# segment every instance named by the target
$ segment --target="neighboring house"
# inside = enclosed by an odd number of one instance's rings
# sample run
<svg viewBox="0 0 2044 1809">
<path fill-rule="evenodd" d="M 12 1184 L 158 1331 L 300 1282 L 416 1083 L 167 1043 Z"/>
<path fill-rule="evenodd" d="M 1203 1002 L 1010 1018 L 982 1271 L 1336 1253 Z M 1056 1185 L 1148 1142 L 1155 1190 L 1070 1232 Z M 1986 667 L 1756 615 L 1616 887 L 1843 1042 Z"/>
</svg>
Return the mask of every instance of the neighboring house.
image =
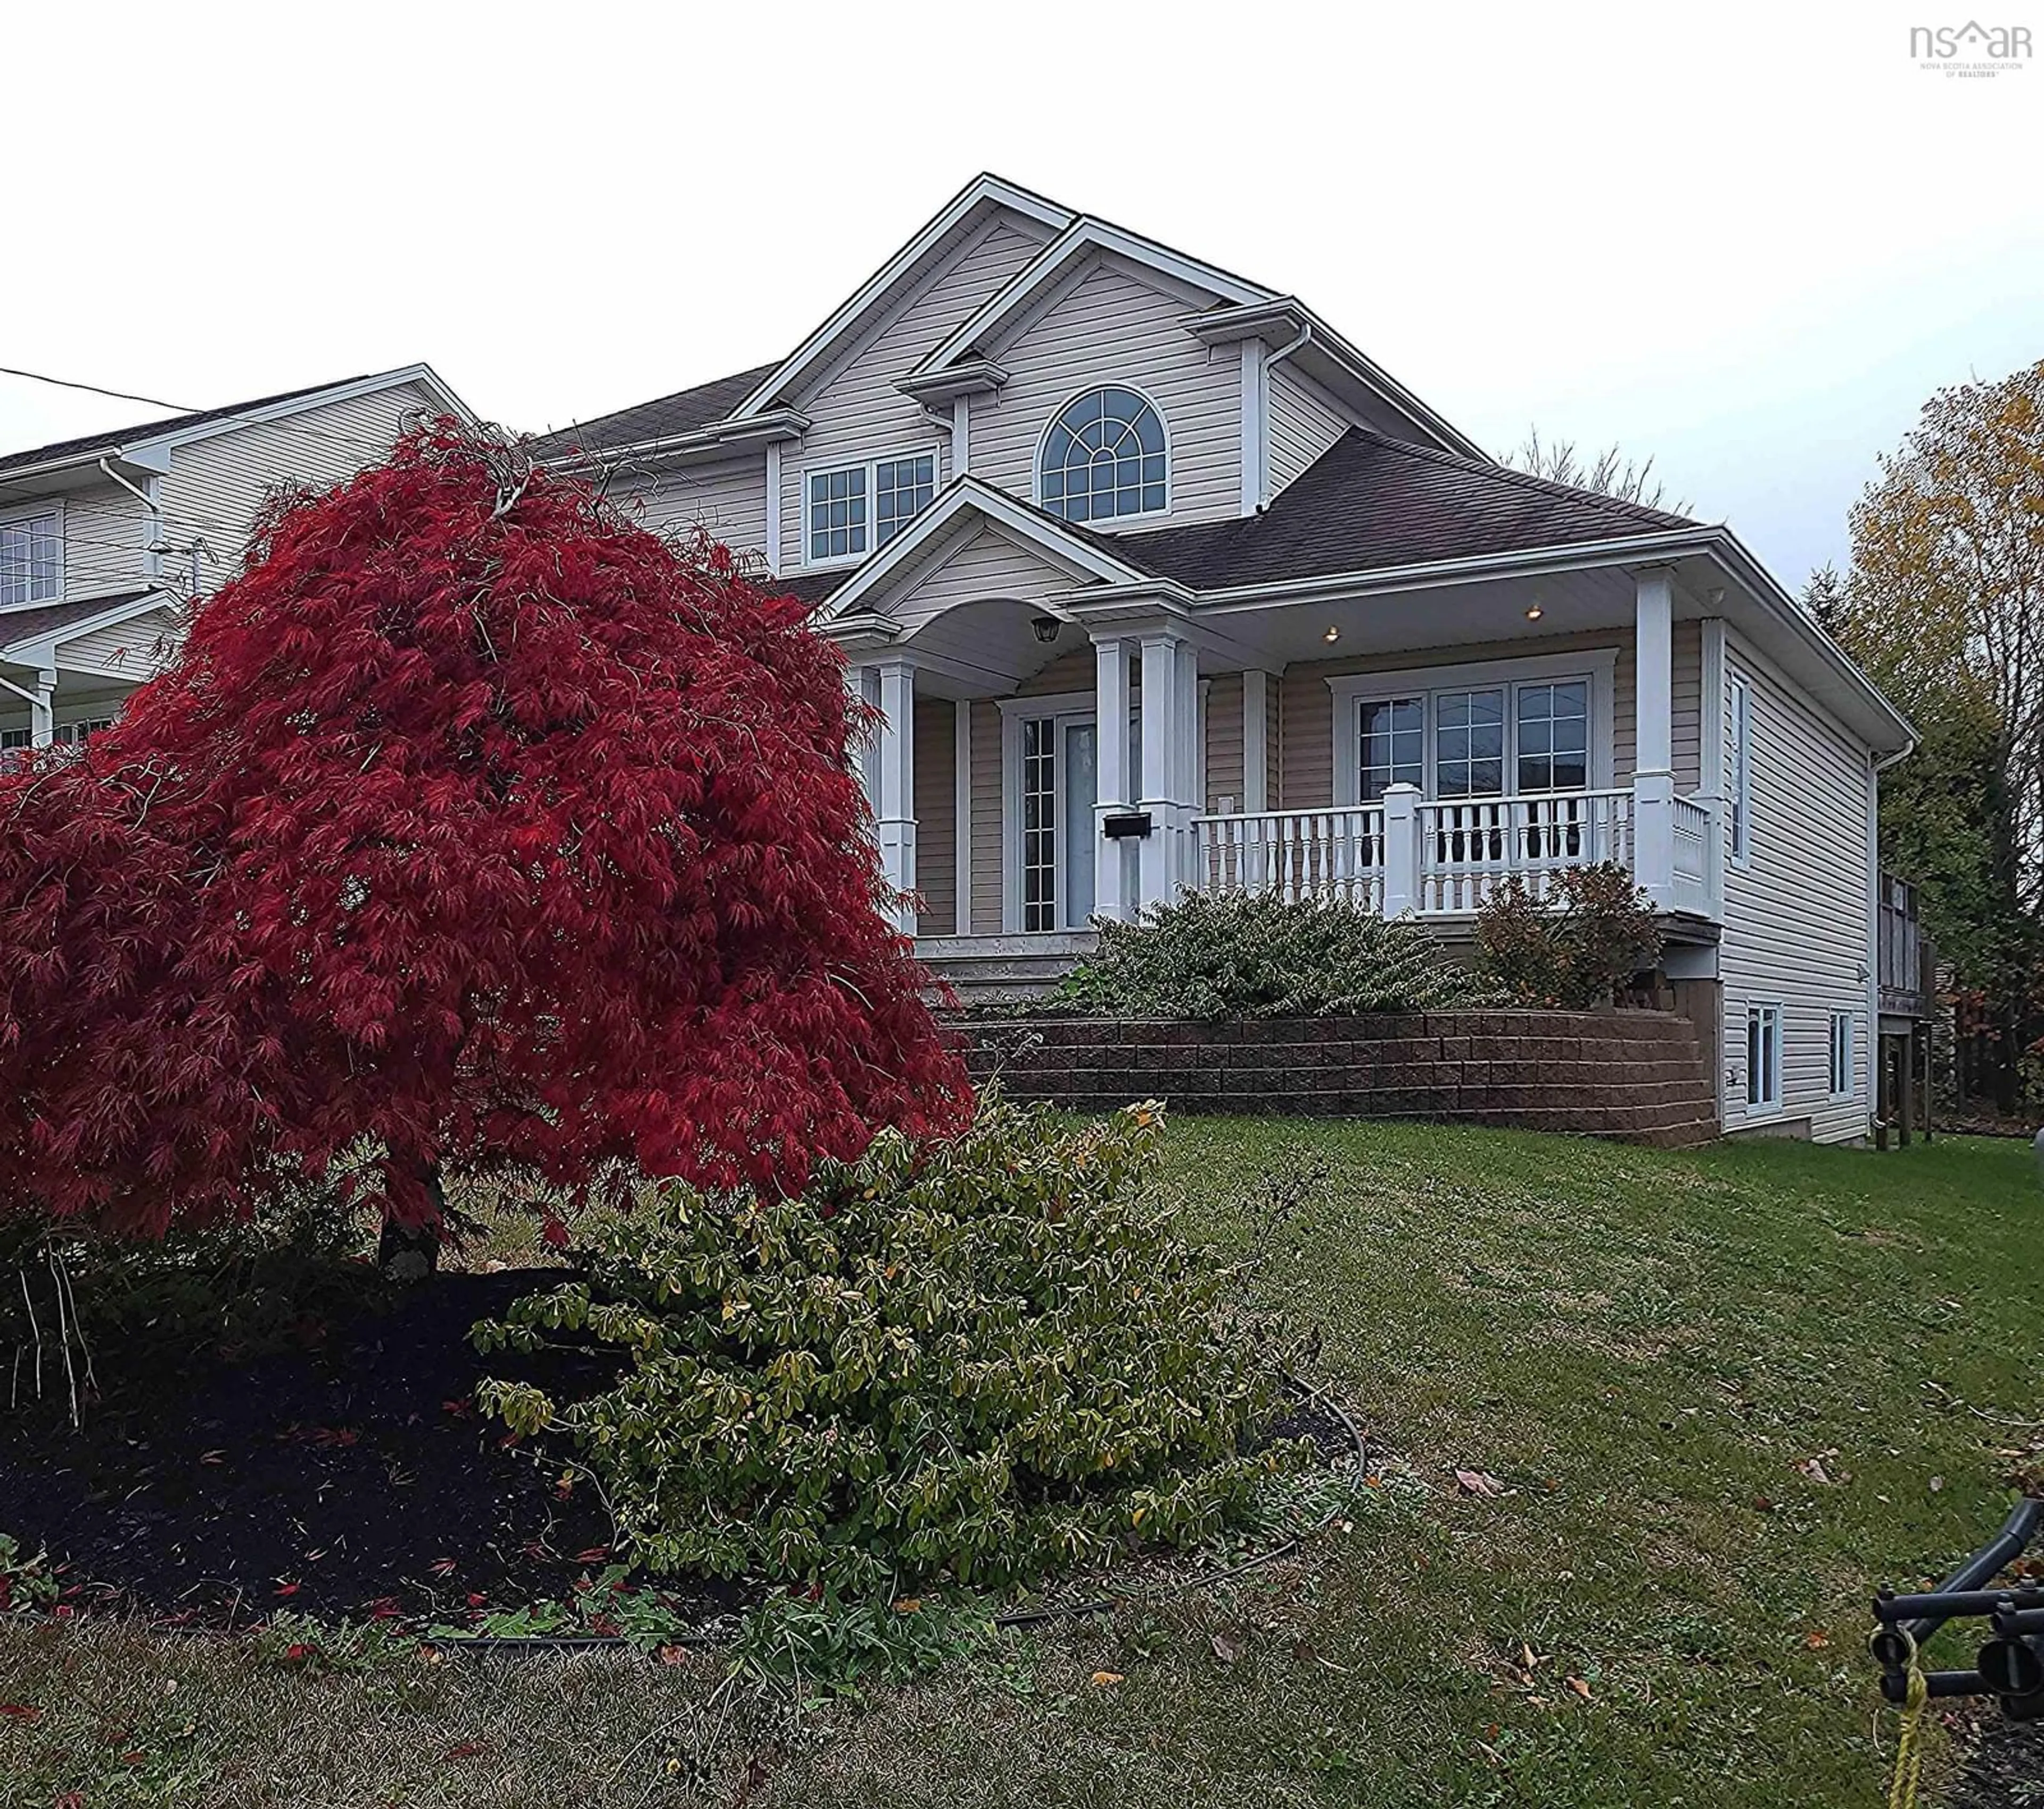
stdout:
<svg viewBox="0 0 2044 1809">
<path fill-rule="evenodd" d="M 79 740 L 115 718 L 127 695 L 156 670 L 186 608 L 239 569 L 254 517 L 272 487 L 282 483 L 330 484 L 385 456 L 404 425 L 422 414 L 470 412 L 428 367 L 421 364 L 0 456 L 0 759 L 23 747 Z"/>
<path fill-rule="evenodd" d="M 1297 299 L 989 176 L 974 181 L 786 358 L 544 437 L 543 456 L 594 469 L 653 525 L 702 524 L 807 602 L 886 720 L 865 762 L 887 875 L 920 903 L 903 921 L 930 961 L 958 981 L 1051 973 L 1088 944 L 1087 922 L 1199 888 L 1268 885 L 1416 913 L 1455 939 L 1500 877 L 1602 859 L 1625 862 L 1663 914 L 1666 977 L 1719 1057 L 1724 1126 L 1850 1138 L 1867 1131 L 1875 1029 L 1873 832 L 1877 769 L 1911 745 L 1911 729 L 1728 530 L 1504 469 Z"/>
</svg>

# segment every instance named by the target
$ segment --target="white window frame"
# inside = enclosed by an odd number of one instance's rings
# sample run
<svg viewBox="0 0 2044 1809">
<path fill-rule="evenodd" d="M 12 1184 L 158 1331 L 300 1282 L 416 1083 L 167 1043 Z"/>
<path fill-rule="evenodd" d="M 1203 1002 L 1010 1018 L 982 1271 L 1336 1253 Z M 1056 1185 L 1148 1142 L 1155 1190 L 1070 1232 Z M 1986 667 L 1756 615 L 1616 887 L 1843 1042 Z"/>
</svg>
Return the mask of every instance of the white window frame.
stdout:
<svg viewBox="0 0 2044 1809">
<path fill-rule="evenodd" d="M 1139 384 L 1119 379 L 1105 379 L 1089 383 L 1066 395 L 1050 414 L 1035 441 L 1032 457 L 1030 499 L 1033 505 L 1067 526 L 1111 533 L 1130 524 L 1155 524 L 1172 515 L 1174 503 L 1176 462 L 1173 434 L 1166 413 L 1155 397 Z M 1153 413 L 1163 434 L 1165 467 L 1164 482 L 1165 499 L 1163 508 L 1074 523 L 1044 501 L 1043 492 L 1043 458 L 1051 433 L 1055 430 L 1066 410 L 1078 401 L 1101 390 L 1122 388 L 1139 398 Z"/>
<path fill-rule="evenodd" d="M 1857 1093 L 1857 1014 L 1850 1010 L 1833 1010 L 1830 1014 L 1828 1062 L 1829 1096 L 1832 1100 L 1849 1099 Z"/>
<path fill-rule="evenodd" d="M 1783 1061 L 1785 1042 L 1784 1007 L 1779 1001 L 1753 1001 L 1746 1007 L 1745 1111 L 1746 1116 L 1764 1116 L 1780 1114 L 1784 1107 Z M 1762 1076 L 1755 1070 L 1754 1031 L 1757 1025 L 1762 1029 L 1763 1053 L 1769 1057 L 1762 1068 L 1771 1070 L 1772 1092 L 1758 1091 Z"/>
<path fill-rule="evenodd" d="M 1487 662 L 1329 675 L 1326 681 L 1333 696 L 1333 805 L 1340 808 L 1361 803 L 1361 718 L 1362 704 L 1417 695 L 1425 701 L 1421 794 L 1428 799 L 1435 799 L 1435 699 L 1438 695 L 1481 688 L 1505 688 L 1511 696 L 1506 720 L 1504 797 L 1517 795 L 1517 690 L 1520 685 L 1574 681 L 1586 682 L 1589 693 L 1589 790 L 1604 791 L 1613 787 L 1615 718 L 1616 649 L 1595 649 L 1577 652 Z"/>
<path fill-rule="evenodd" d="M 932 507 L 943 487 L 944 479 L 941 447 L 933 445 L 878 455 L 870 459 L 837 460 L 804 467 L 800 475 L 800 549 L 801 567 L 809 569 L 832 569 L 857 565 L 882 549 L 878 539 L 877 467 L 927 456 L 932 463 Z M 861 552 L 819 560 L 811 557 L 812 480 L 816 478 L 854 470 L 864 471 L 866 547 Z M 897 530 L 895 539 L 909 530 L 906 522 Z"/>
<path fill-rule="evenodd" d="M 1751 679 L 1740 672 L 1728 671 L 1726 675 L 1727 740 L 1727 771 L 1725 776 L 1727 801 L 1727 857 L 1735 868 L 1746 868 L 1751 860 L 1752 798 Z"/>
<path fill-rule="evenodd" d="M 59 497 L 47 497 L 15 504 L 0 505 L 0 526 L 13 525 L 21 522 L 48 516 L 54 519 L 57 552 L 56 588 L 49 596 L 30 596 L 17 603 L 0 602 L 0 615 L 13 610 L 45 607 L 65 598 L 68 586 L 67 531 L 64 498 Z"/>
</svg>

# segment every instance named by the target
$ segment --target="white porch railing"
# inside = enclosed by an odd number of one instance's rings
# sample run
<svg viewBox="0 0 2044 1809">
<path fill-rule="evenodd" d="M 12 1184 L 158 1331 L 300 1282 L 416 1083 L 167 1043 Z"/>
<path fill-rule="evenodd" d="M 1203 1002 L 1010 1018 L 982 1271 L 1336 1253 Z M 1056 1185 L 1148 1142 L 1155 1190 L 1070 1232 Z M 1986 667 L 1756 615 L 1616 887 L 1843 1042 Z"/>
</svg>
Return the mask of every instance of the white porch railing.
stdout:
<svg viewBox="0 0 2044 1809">
<path fill-rule="evenodd" d="M 1418 910 L 1424 914 L 1468 913 L 1480 910 L 1506 876 L 1517 875 L 1536 898 L 1546 898 L 1556 873 L 1562 868 L 1608 862 L 1632 867 L 1632 797 L 1630 791 L 1608 790 L 1418 803 Z"/>
<path fill-rule="evenodd" d="M 1194 818 L 1194 889 L 1206 891 L 1275 891 L 1289 901 L 1316 896 L 1331 897 L 1370 910 L 1383 909 L 1384 813 L 1381 806 L 1365 806 L 1311 811 L 1232 814 Z"/>
<path fill-rule="evenodd" d="M 1712 807 L 1704 800 L 1676 798 L 1663 846 L 1673 843 L 1673 872 L 1660 879 L 1641 871 L 1640 810 L 1657 808 L 1625 787 L 1478 799 L 1424 800 L 1413 787 L 1392 787 L 1379 806 L 1195 817 L 1193 885 L 1200 891 L 1275 891 L 1287 899 L 1333 897 L 1387 914 L 1462 914 L 1479 910 L 1508 876 L 1517 876 L 1538 898 L 1550 895 L 1556 874 L 1569 868 L 1612 862 L 1629 868 L 1664 907 L 1716 916 Z"/>
</svg>

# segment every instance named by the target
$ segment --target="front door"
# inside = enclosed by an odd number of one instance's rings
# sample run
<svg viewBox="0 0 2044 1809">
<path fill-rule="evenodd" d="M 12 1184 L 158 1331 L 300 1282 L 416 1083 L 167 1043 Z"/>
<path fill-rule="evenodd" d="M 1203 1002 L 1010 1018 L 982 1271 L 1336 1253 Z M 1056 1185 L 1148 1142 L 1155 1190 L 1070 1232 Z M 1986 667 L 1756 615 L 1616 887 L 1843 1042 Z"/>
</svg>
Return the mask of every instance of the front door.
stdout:
<svg viewBox="0 0 2044 1809">
<path fill-rule="evenodd" d="M 1025 719 L 1022 726 L 1020 810 L 1020 922 L 1025 932 L 1085 928 L 1094 910 L 1093 851 L 1097 774 L 1096 722 L 1091 714 L 1069 713 Z"/>
</svg>

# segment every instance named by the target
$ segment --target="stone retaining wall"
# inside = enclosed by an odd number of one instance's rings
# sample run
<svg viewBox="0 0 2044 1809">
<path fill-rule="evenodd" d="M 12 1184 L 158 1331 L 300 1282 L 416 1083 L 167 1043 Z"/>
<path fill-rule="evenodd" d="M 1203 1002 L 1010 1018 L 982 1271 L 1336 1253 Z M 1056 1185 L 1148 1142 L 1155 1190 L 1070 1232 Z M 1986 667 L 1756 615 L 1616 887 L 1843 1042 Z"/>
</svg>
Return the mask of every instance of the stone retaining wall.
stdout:
<svg viewBox="0 0 2044 1809">
<path fill-rule="evenodd" d="M 1178 1110 L 1200 1113 L 1424 1119 L 1579 1134 L 1670 1147 L 1700 1144 L 1719 1134 L 1714 1078 L 1692 1025 L 1672 1012 L 1628 1010 L 1585 1013 L 1499 1011 L 1207 1022 L 1087 1018 L 962 1019 L 974 1079 L 999 1072 L 1010 1097 L 1097 1112 L 1153 1096 Z"/>
</svg>

